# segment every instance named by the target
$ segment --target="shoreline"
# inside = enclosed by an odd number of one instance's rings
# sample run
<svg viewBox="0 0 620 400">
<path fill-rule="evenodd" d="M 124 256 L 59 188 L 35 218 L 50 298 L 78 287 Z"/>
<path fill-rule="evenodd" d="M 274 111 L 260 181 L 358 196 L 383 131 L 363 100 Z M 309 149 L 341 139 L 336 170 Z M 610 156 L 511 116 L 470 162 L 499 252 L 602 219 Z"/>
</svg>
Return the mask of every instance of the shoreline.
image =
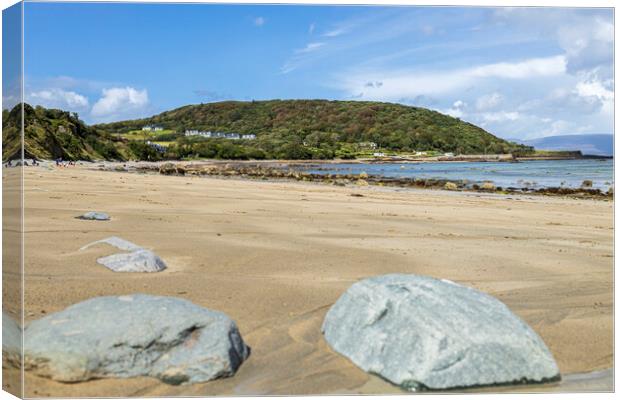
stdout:
<svg viewBox="0 0 620 400">
<path fill-rule="evenodd" d="M 614 195 L 612 187 L 606 192 L 597 188 L 547 187 L 539 188 L 517 187 L 503 187 L 494 185 L 491 181 L 476 182 L 465 179 L 460 180 L 421 178 L 395 178 L 376 175 L 360 174 L 325 174 L 313 173 L 297 170 L 294 166 L 323 165 L 334 164 L 330 162 L 325 163 L 289 161 L 265 161 L 259 162 L 249 161 L 205 160 L 193 161 L 169 162 L 165 161 L 151 162 L 112 162 L 96 163 L 96 169 L 117 172 L 161 174 L 166 175 L 177 175 L 204 176 L 253 180 L 295 181 L 316 183 L 339 186 L 371 186 L 426 189 L 433 189 L 454 192 L 493 193 L 507 195 L 536 195 L 575 198 L 589 198 L 606 201 L 613 201 Z"/>
</svg>

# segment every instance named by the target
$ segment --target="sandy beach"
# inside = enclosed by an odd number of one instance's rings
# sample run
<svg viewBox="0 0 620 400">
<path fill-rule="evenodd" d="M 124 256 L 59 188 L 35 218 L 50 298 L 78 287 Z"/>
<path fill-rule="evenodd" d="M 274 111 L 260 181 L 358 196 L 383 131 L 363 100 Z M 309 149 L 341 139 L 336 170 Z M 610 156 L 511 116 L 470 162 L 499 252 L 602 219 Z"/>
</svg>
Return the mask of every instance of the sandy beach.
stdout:
<svg viewBox="0 0 620 400">
<path fill-rule="evenodd" d="M 26 320 L 32 320 L 95 296 L 141 293 L 181 297 L 207 308 L 223 311 L 235 320 L 252 353 L 234 377 L 197 385 L 171 386 L 152 378 L 104 379 L 75 384 L 62 384 L 26 373 L 26 396 L 124 396 L 397 393 L 400 389 L 367 374 L 329 348 L 319 330 L 326 311 L 351 284 L 366 277 L 389 273 L 412 273 L 447 279 L 484 291 L 503 301 L 541 336 L 553 353 L 563 374 L 581 373 L 612 368 L 613 359 L 613 201 L 518 195 L 507 195 L 373 187 L 340 187 L 311 183 L 251 181 L 98 171 L 87 165 L 65 168 L 25 167 Z M 155 251 L 168 263 L 168 270 L 152 274 L 115 273 L 96 263 L 97 258 L 115 252 L 108 246 L 95 246 L 80 252 L 83 245 L 111 236 L 118 236 Z M 74 217 L 92 210 L 108 212 L 113 220 L 105 222 L 79 220 Z"/>
</svg>

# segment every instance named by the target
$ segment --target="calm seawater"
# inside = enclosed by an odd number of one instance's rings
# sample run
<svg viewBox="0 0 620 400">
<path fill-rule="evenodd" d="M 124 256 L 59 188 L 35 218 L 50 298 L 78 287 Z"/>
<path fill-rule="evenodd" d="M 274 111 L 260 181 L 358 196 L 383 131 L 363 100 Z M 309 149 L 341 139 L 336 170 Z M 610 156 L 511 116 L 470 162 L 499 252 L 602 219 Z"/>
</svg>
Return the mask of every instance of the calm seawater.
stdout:
<svg viewBox="0 0 620 400">
<path fill-rule="evenodd" d="M 466 180 L 472 183 L 491 181 L 497 186 L 505 187 L 528 188 L 563 187 L 577 188 L 581 186 L 584 180 L 592 180 L 594 188 L 606 190 L 613 185 L 613 160 L 602 160 L 587 159 L 583 160 L 554 160 L 524 161 L 516 163 L 498 162 L 444 162 L 402 163 L 324 164 L 318 165 L 294 166 L 294 168 L 318 174 L 358 174 L 364 171 L 369 175 L 397 178 L 431 178 L 457 181 Z"/>
</svg>

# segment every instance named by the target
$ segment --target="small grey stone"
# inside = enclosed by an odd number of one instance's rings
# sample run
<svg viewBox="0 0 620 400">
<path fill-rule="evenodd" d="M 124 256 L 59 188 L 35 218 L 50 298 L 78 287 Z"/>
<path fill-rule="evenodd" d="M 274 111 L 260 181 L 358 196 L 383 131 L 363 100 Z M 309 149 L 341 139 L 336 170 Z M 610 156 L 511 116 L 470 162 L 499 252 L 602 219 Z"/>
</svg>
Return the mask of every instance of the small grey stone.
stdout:
<svg viewBox="0 0 620 400">
<path fill-rule="evenodd" d="M 87 300 L 30 323 L 25 331 L 25 367 L 36 375 L 64 382 L 78 382 L 96 378 L 150 376 L 172 384 L 204 382 L 233 375 L 249 354 L 249 349 L 243 341 L 234 321 L 224 314 L 201 307 L 183 299 L 136 294 L 117 297 L 99 297 Z"/>
<path fill-rule="evenodd" d="M 364 371 L 375 374 L 408 390 L 435 390 L 476 386 L 532 382 L 543 382 L 560 379 L 560 372 L 550 352 L 537 334 L 501 302 L 482 292 L 448 281 L 413 275 L 394 274 L 369 278 L 352 285 L 339 299 L 327 313 L 322 328 L 326 340 L 335 351 L 347 357 Z"/>
<path fill-rule="evenodd" d="M 115 254 L 97 259 L 97 262 L 116 272 L 158 272 L 166 269 L 166 264 L 162 259 L 150 250 L 141 249 L 128 253 L 123 253 Z"/>
<path fill-rule="evenodd" d="M 88 212 L 78 217 L 79 219 L 90 220 L 94 220 L 105 221 L 110 220 L 110 216 L 106 213 L 100 212 Z"/>
</svg>

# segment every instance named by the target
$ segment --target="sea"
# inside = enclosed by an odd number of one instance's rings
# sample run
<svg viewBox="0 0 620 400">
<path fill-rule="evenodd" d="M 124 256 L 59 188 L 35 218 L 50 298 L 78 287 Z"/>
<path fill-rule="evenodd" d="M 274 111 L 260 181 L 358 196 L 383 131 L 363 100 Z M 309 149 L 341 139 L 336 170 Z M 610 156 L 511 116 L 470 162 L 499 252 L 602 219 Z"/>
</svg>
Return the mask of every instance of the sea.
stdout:
<svg viewBox="0 0 620 400">
<path fill-rule="evenodd" d="M 613 159 L 580 159 L 578 160 L 540 160 L 513 162 L 447 162 L 361 163 L 311 164 L 290 166 L 294 168 L 317 174 L 359 174 L 364 172 L 370 176 L 378 176 L 390 178 L 406 178 L 437 179 L 474 183 L 493 182 L 496 186 L 505 187 L 535 189 L 554 187 L 580 188 L 585 180 L 592 180 L 592 187 L 607 191 L 614 183 Z"/>
</svg>

